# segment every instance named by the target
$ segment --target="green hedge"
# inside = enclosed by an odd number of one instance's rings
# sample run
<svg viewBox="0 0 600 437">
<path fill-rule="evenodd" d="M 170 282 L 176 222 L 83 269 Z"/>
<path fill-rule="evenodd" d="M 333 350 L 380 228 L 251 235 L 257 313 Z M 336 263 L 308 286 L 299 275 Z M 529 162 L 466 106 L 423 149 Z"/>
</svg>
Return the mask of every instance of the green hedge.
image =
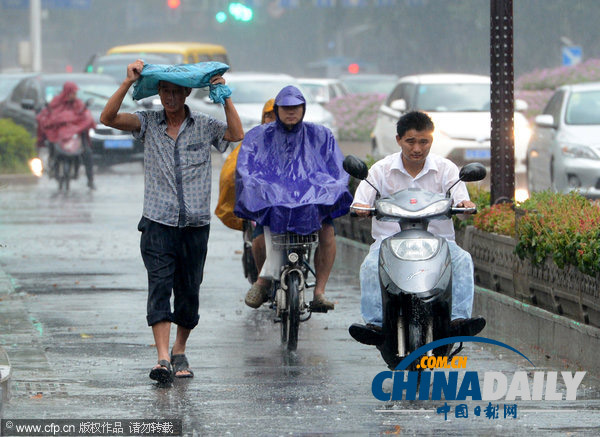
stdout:
<svg viewBox="0 0 600 437">
<path fill-rule="evenodd" d="M 28 133 L 26 129 L 9 119 L 0 119 L 0 173 L 18 173 L 29 172 L 28 161 L 36 155 L 35 139 Z"/>
</svg>

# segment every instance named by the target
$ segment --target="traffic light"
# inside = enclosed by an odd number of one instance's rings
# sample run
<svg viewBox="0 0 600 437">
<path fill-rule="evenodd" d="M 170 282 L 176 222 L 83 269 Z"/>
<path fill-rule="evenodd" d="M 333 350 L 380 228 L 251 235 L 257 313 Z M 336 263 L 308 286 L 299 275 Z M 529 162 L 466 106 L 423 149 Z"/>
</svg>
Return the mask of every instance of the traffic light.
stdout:
<svg viewBox="0 0 600 437">
<path fill-rule="evenodd" d="M 167 6 L 171 9 L 178 9 L 181 4 L 181 0 L 167 0 Z"/>
<path fill-rule="evenodd" d="M 359 64 L 355 63 L 350 63 L 352 64 L 349 64 L 347 69 L 350 74 L 355 74 L 359 73 L 360 69 L 360 68 Z"/>
<path fill-rule="evenodd" d="M 221 11 L 220 11 L 216 13 L 215 18 L 218 23 L 224 23 L 227 19 L 227 15 L 225 12 Z"/>
<path fill-rule="evenodd" d="M 241 3 L 237 2 L 233 2 L 229 3 L 228 10 L 229 14 L 236 20 L 246 22 L 253 20 L 253 9 Z"/>
</svg>

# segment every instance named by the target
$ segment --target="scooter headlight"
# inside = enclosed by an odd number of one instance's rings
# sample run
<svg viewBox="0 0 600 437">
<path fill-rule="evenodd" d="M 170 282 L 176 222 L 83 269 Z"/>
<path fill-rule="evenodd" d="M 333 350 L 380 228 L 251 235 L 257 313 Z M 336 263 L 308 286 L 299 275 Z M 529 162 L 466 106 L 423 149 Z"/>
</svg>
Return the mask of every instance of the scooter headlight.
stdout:
<svg viewBox="0 0 600 437">
<path fill-rule="evenodd" d="M 393 202 L 381 200 L 376 205 L 379 212 L 380 212 L 384 215 L 402 217 L 410 218 L 415 217 L 424 217 L 433 216 L 444 213 L 448 209 L 450 200 L 444 199 L 429 205 L 422 209 L 414 211 L 405 209 Z"/>
<path fill-rule="evenodd" d="M 436 238 L 425 238 L 423 239 L 392 239 L 390 242 L 391 249 L 396 256 L 402 260 L 415 261 L 425 260 L 433 257 L 437 252 L 439 248 L 439 240 Z"/>
</svg>

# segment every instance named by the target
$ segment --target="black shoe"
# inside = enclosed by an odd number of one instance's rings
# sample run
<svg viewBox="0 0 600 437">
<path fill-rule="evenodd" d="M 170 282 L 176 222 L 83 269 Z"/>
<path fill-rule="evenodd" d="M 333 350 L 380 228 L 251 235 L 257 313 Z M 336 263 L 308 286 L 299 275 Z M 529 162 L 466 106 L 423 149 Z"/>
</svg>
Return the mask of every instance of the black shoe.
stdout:
<svg viewBox="0 0 600 437">
<path fill-rule="evenodd" d="M 349 332 L 352 337 L 357 341 L 363 344 L 369 345 L 373 345 L 377 346 L 383 344 L 384 337 L 382 332 L 381 327 L 371 324 L 364 325 L 355 323 L 349 327 Z"/>
<path fill-rule="evenodd" d="M 88 184 L 87 185 L 90 190 L 96 190 L 96 187 L 93 181 L 88 181 Z"/>
<path fill-rule="evenodd" d="M 485 318 L 481 317 L 474 317 L 476 318 L 462 319 L 456 319 L 450 322 L 450 336 L 474 336 L 481 332 L 484 328 L 486 324 Z"/>
</svg>

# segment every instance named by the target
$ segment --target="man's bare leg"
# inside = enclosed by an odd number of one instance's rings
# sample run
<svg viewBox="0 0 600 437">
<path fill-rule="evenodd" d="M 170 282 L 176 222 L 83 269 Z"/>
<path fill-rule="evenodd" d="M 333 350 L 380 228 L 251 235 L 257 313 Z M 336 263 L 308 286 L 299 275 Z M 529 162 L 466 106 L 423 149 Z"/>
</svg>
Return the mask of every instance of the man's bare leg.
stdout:
<svg viewBox="0 0 600 437">
<path fill-rule="evenodd" d="M 173 355 L 180 355 L 185 354 L 185 350 L 187 341 L 191 332 L 191 330 L 178 325 L 177 330 L 176 339 L 174 344 L 172 350 Z M 177 371 L 175 375 L 179 377 L 191 374 L 191 372 L 187 370 L 183 370 L 181 371 Z"/>
<path fill-rule="evenodd" d="M 158 361 L 165 360 L 170 362 L 169 349 L 170 334 L 171 322 L 167 321 L 162 321 L 152 325 L 152 329 L 154 337 L 156 347 L 158 355 Z M 162 367 L 158 363 L 154 368 Z"/>
<path fill-rule="evenodd" d="M 319 295 L 323 296 L 325 292 L 325 287 L 334 264 L 336 253 L 336 245 L 334 229 L 332 225 L 324 224 L 319 232 L 319 244 L 315 252 L 314 258 L 316 274 L 316 283 L 314 291 L 315 298 Z"/>
</svg>

